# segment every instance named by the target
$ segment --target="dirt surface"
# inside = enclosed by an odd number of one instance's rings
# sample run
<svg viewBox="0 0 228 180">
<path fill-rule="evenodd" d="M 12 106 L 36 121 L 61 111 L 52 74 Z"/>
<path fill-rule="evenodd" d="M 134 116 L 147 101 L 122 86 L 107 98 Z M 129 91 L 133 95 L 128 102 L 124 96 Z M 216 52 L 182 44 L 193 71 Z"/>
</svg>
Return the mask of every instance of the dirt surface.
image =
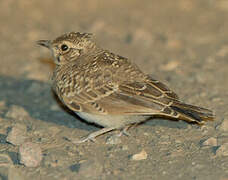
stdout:
<svg viewBox="0 0 228 180">
<path fill-rule="evenodd" d="M 20 180 L 35 179 L 47 180 L 96 179 L 122 180 L 129 179 L 175 179 L 224 180 L 228 179 L 228 80 L 228 4 L 227 0 L 153 0 L 149 1 L 143 0 L 117 0 L 113 1 L 101 0 L 72 0 L 26 1 L 0 0 L 0 51 L 1 55 L 0 78 L 0 179 Z M 99 44 L 105 48 L 123 56 L 128 57 L 137 64 L 146 72 L 165 83 L 178 94 L 183 101 L 212 109 L 216 115 L 215 121 L 208 123 L 203 126 L 191 125 L 181 121 L 175 122 L 162 119 L 155 119 L 129 130 L 130 137 L 123 136 L 119 138 L 114 137 L 119 132 L 112 132 L 97 138 L 96 143 L 73 144 L 70 140 L 79 138 L 100 128 L 86 123 L 60 105 L 50 89 L 50 77 L 54 66 L 50 54 L 47 50 L 36 45 L 35 41 L 41 39 L 52 39 L 66 32 L 71 31 L 90 32 L 94 33 Z"/>
</svg>

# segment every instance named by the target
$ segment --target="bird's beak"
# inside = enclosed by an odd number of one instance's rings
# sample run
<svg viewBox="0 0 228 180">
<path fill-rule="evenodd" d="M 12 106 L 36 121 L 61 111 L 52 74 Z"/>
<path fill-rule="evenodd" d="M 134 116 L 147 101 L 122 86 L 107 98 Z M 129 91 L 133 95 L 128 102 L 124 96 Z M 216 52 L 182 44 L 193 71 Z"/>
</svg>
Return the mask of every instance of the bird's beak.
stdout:
<svg viewBox="0 0 228 180">
<path fill-rule="evenodd" d="M 49 40 L 40 40 L 36 42 L 37 44 L 43 46 L 47 48 L 50 48 L 51 44 L 51 41 Z"/>
</svg>

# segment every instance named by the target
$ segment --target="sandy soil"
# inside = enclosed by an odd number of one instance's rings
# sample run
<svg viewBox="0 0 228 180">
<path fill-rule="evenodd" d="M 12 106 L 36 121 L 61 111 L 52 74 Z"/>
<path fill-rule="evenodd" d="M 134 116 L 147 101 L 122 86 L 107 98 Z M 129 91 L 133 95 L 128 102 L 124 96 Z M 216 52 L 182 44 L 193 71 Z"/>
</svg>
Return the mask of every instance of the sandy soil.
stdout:
<svg viewBox="0 0 228 180">
<path fill-rule="evenodd" d="M 227 0 L 162 0 L 158 1 L 134 0 L 116 1 L 98 0 L 72 0 L 26 1 L 0 0 L 0 51 L 1 55 L 0 76 L 0 179 L 20 180 L 33 179 L 52 180 L 67 179 L 107 179 L 112 180 L 121 179 L 175 179 L 224 180 L 228 179 L 228 79 L 228 4 Z M 180 97 L 183 101 L 212 109 L 216 115 L 216 120 L 200 127 L 182 122 L 174 122 L 161 119 L 152 120 L 137 127 L 129 130 L 130 137 L 123 136 L 117 139 L 113 136 L 119 132 L 112 132 L 98 138 L 95 143 L 73 144 L 70 140 L 79 138 L 100 128 L 84 122 L 58 104 L 50 89 L 50 77 L 54 66 L 50 54 L 47 50 L 36 45 L 35 41 L 41 39 L 52 39 L 61 34 L 69 31 L 93 32 L 101 46 L 123 56 L 129 57 L 146 72 L 151 74 L 156 78 L 168 84 Z M 28 141 L 32 147 L 25 156 L 21 152 Z M 39 155 L 40 149 L 43 154 L 35 158 L 33 154 Z M 30 158 L 27 164 L 23 158 Z"/>
</svg>

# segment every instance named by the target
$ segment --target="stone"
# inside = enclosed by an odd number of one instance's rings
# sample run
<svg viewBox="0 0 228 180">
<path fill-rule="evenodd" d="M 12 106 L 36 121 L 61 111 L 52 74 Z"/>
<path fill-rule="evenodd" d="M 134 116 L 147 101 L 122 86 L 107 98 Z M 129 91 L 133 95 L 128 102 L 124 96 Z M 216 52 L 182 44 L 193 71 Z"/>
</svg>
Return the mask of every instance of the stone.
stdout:
<svg viewBox="0 0 228 180">
<path fill-rule="evenodd" d="M 42 153 L 41 149 L 39 145 L 31 142 L 27 142 L 23 144 L 19 147 L 19 149 L 20 163 L 25 165 L 27 167 L 37 167 L 39 166 L 42 159 Z"/>
<path fill-rule="evenodd" d="M 16 125 L 12 127 L 12 128 L 8 134 L 6 140 L 6 141 L 14 145 L 19 145 L 25 142 L 26 138 L 27 128 L 25 125 L 21 124 L 16 124 Z"/>
<path fill-rule="evenodd" d="M 7 113 L 6 112 L 6 116 L 7 118 L 11 118 L 17 120 L 21 120 L 19 121 L 30 118 L 30 116 L 28 112 L 22 107 L 17 105 L 12 105 L 9 109 Z"/>
<path fill-rule="evenodd" d="M 166 64 L 160 67 L 162 69 L 160 70 L 167 71 L 173 71 L 174 70 L 178 67 L 180 63 L 177 61 L 171 61 Z"/>
<path fill-rule="evenodd" d="M 204 146 L 217 146 L 218 144 L 217 139 L 213 137 L 211 137 L 207 139 L 201 144 Z"/>
<path fill-rule="evenodd" d="M 135 154 L 130 158 L 133 160 L 140 161 L 138 160 L 143 160 L 147 159 L 147 154 L 145 150 L 143 150 L 139 153 Z"/>
</svg>

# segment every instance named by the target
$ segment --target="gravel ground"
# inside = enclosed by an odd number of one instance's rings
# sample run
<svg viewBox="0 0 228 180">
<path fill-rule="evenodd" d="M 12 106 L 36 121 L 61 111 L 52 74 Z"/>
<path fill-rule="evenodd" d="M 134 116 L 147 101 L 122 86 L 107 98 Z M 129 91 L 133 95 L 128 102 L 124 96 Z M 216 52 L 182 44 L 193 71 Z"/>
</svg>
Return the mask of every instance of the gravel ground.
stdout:
<svg viewBox="0 0 228 180">
<path fill-rule="evenodd" d="M 0 0 L 0 51 L 1 55 L 0 78 L 0 179 L 18 180 L 37 179 L 47 180 L 98 179 L 120 180 L 131 179 L 149 179 L 222 180 L 228 180 L 228 78 L 228 0 L 162 0 L 158 1 L 134 0 L 116 1 L 96 0 L 70 0 L 66 1 L 54 0 L 45 1 L 9 0 Z M 216 115 L 216 120 L 200 127 L 180 121 L 176 122 L 160 119 L 151 120 L 135 128 L 130 129 L 130 137 L 123 136 L 118 139 L 115 135 L 119 132 L 112 132 L 99 137 L 95 143 L 74 144 L 70 141 L 76 139 L 100 128 L 93 125 L 85 123 L 60 104 L 50 89 L 50 77 L 54 66 L 50 54 L 47 50 L 36 45 L 35 41 L 41 39 L 52 39 L 61 34 L 70 31 L 90 32 L 94 33 L 99 44 L 103 47 L 123 56 L 128 57 L 146 72 L 165 83 L 178 94 L 183 101 L 212 109 Z"/>
</svg>

